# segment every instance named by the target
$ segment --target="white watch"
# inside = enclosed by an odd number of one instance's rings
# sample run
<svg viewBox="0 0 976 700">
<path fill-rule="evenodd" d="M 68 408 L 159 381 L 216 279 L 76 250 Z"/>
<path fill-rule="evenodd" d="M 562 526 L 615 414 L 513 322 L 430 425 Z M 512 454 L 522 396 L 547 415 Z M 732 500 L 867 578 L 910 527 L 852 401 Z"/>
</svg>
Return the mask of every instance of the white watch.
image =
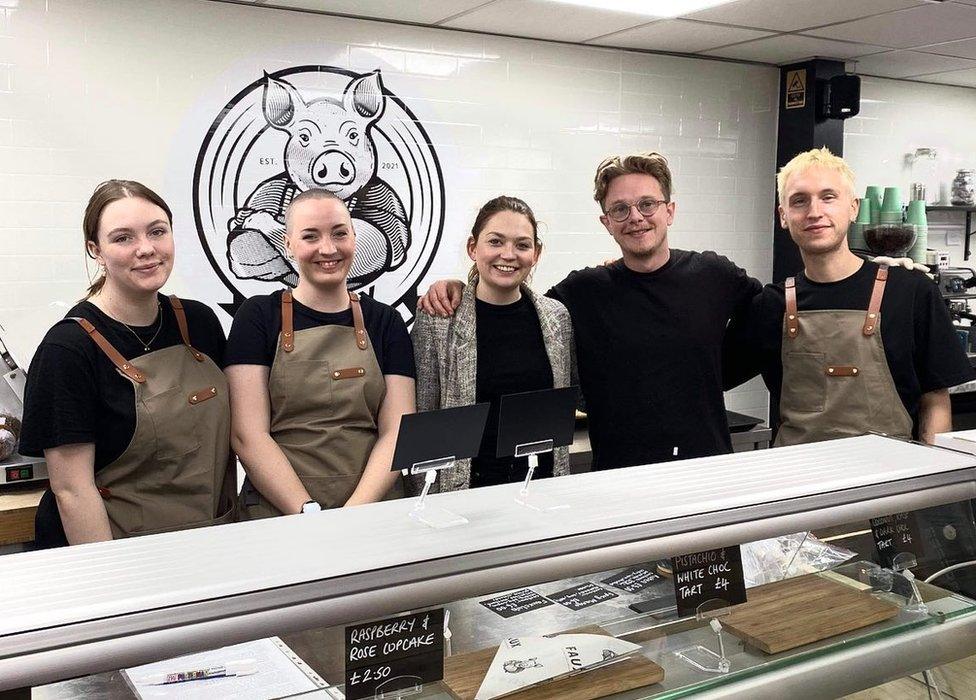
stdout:
<svg viewBox="0 0 976 700">
<path fill-rule="evenodd" d="M 309 500 L 303 504 L 300 512 L 303 514 L 310 513 L 319 512 L 323 510 L 320 504 L 313 500 Z"/>
</svg>

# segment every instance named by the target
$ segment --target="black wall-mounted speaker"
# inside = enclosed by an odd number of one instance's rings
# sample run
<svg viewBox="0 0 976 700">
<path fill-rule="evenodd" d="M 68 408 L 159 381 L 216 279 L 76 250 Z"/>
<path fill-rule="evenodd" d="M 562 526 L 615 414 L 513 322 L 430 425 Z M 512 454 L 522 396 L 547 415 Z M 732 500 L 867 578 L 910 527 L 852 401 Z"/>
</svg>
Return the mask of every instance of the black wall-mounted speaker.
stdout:
<svg viewBox="0 0 976 700">
<path fill-rule="evenodd" d="M 859 114 L 860 98 L 860 77 L 853 75 L 844 74 L 831 77 L 823 86 L 820 113 L 820 118 L 846 119 Z"/>
</svg>

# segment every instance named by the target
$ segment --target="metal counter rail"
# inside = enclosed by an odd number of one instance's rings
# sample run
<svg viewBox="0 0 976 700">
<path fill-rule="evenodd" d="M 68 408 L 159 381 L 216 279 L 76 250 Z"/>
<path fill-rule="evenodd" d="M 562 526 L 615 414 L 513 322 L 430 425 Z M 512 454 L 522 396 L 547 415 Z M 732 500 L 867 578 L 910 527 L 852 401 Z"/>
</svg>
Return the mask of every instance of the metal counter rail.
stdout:
<svg viewBox="0 0 976 700">
<path fill-rule="evenodd" d="M 694 551 L 976 497 L 976 456 L 873 436 L 578 475 L 536 482 L 532 488 L 571 507 L 546 516 L 515 505 L 516 484 L 432 496 L 433 502 L 468 517 L 468 526 L 435 531 L 409 520 L 410 500 L 46 551 L 0 557 L 0 594 L 5 598 L 0 624 L 0 689 L 25 686 L 127 666 L 255 638 L 318 626 L 338 625 L 520 586 L 620 567 L 676 553 Z"/>
</svg>

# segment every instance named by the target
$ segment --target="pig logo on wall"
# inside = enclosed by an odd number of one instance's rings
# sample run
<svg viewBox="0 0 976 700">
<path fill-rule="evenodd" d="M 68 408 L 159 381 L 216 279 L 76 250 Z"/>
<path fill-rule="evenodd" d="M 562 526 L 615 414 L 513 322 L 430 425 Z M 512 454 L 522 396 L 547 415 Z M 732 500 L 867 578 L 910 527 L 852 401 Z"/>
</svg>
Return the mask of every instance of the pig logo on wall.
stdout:
<svg viewBox="0 0 976 700">
<path fill-rule="evenodd" d="M 284 247 L 284 210 L 297 193 L 313 188 L 328 189 L 347 203 L 357 236 L 357 248 L 349 276 L 349 286 L 395 306 L 411 320 L 417 296 L 417 286 L 429 267 L 439 243 L 443 224 L 444 191 L 439 163 L 423 127 L 403 103 L 385 89 L 379 70 L 361 75 L 329 66 L 302 66 L 264 75 L 235 96 L 223 109 L 201 147 L 194 176 L 193 204 L 199 235 L 212 267 L 231 293 L 231 301 L 220 305 L 231 313 L 246 297 L 297 284 L 297 272 Z"/>
</svg>

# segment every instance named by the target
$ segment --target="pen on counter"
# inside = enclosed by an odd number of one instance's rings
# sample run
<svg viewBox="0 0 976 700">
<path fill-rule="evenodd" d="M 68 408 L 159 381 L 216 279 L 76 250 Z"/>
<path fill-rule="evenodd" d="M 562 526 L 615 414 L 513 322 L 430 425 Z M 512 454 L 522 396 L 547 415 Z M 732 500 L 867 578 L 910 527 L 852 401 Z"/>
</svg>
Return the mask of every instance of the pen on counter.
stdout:
<svg viewBox="0 0 976 700">
<path fill-rule="evenodd" d="M 209 679 L 250 675 L 257 672 L 257 662 L 253 659 L 238 660 L 221 665 L 211 666 L 207 668 L 167 673 L 158 673 L 143 677 L 138 682 L 143 685 L 162 685 Z"/>
</svg>

